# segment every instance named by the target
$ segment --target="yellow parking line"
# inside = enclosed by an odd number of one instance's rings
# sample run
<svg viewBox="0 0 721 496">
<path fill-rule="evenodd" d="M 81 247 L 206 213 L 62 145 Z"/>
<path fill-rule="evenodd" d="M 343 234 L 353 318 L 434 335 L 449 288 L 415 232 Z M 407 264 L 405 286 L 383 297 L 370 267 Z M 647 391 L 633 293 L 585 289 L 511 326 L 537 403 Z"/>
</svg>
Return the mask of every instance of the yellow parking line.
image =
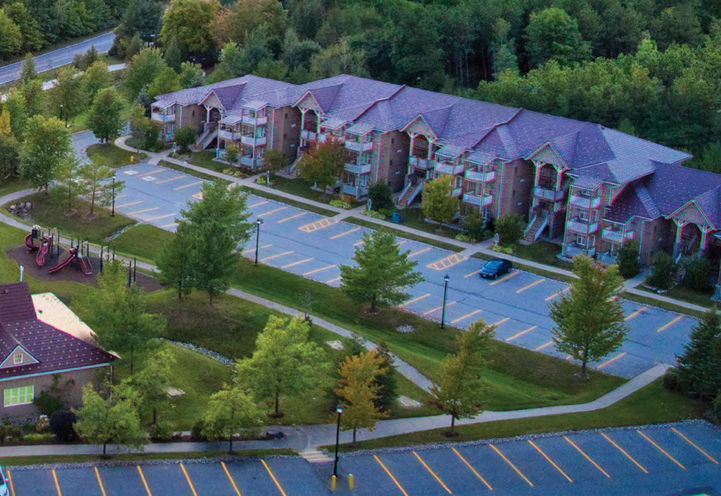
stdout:
<svg viewBox="0 0 721 496">
<path fill-rule="evenodd" d="M 679 315 L 666 324 L 660 327 L 657 331 L 659 333 L 664 331 L 678 322 L 683 319 L 683 315 Z"/>
<path fill-rule="evenodd" d="M 148 495 L 148 496 L 152 496 L 152 494 L 149 488 L 141 468 L 138 464 L 137 469 L 142 481 Z"/>
<path fill-rule="evenodd" d="M 142 173 L 135 176 L 137 177 L 143 177 L 158 173 L 166 171 L 166 169 L 162 168 L 157 168 L 159 169 L 152 170 L 148 172 Z"/>
<path fill-rule="evenodd" d="M 479 274 L 480 273 L 480 269 L 479 269 L 464 275 L 463 277 L 466 278 L 468 278 Z"/>
<path fill-rule="evenodd" d="M 116 205 L 116 209 L 118 209 L 136 205 L 143 203 L 143 201 L 134 201 L 132 202 L 126 203 L 118 205 Z"/>
<path fill-rule="evenodd" d="M 478 309 L 455 319 L 451 321 L 451 324 L 454 324 L 471 317 L 480 313 L 484 311 L 480 309 Z"/>
<path fill-rule="evenodd" d="M 496 327 L 501 325 L 510 320 L 510 318 L 509 317 L 505 317 L 496 322 L 492 324 L 491 323 L 491 327 Z"/>
<path fill-rule="evenodd" d="M 174 191 L 185 189 L 203 184 L 203 181 L 199 181 L 191 183 L 185 185 L 174 188 Z"/>
<path fill-rule="evenodd" d="M 687 437 L 675 428 L 672 426 L 671 430 L 683 439 L 708 459 L 715 464 L 719 466 L 719 462 L 715 459 L 709 454 L 693 442 Z"/>
<path fill-rule="evenodd" d="M 640 430 L 636 430 L 636 432 L 668 458 L 678 466 L 685 470 L 685 466 L 682 464 L 659 445 L 644 433 Z"/>
<path fill-rule="evenodd" d="M 101 478 L 97 467 L 94 467 L 95 475 L 96 475 L 100 490 L 101 490 L 102 496 L 106 496 L 106 494 L 103 483 Z"/>
<path fill-rule="evenodd" d="M 130 212 L 126 215 L 139 215 L 139 214 L 148 212 L 158 210 L 161 208 L 159 207 L 150 207 L 152 208 L 143 209 L 131 212 Z"/>
<path fill-rule="evenodd" d="M 545 298 L 546 303 L 547 302 L 567 292 L 571 289 L 570 286 L 569 286 L 560 291 L 557 292 Z"/>
<path fill-rule="evenodd" d="M 255 247 L 244 250 L 242 253 L 244 253 L 243 254 L 255 252 Z M 274 246 L 271 244 L 267 244 L 265 245 L 261 245 L 259 249 L 264 249 Z"/>
<path fill-rule="evenodd" d="M 277 221 L 278 224 L 287 222 L 288 221 L 304 216 L 308 214 L 308 212 L 302 212 L 297 214 L 281 219 Z"/>
<path fill-rule="evenodd" d="M 407 301 L 398 306 L 402 307 L 400 308 L 410 305 L 426 298 L 430 296 L 430 293 L 427 293 Z"/>
<path fill-rule="evenodd" d="M 281 257 L 294 253 L 294 251 L 290 250 L 288 251 L 282 252 L 277 254 L 266 257 L 261 259 L 260 261 L 264 263 L 264 262 L 272 260 Z"/>
<path fill-rule="evenodd" d="M 271 215 L 277 212 L 284 210 L 288 208 L 287 206 L 283 206 L 275 209 L 270 210 L 258 215 L 257 217 L 260 218 L 269 215 Z"/>
<path fill-rule="evenodd" d="M 60 489 L 55 469 L 52 469 L 52 474 L 56 490 L 57 490 L 58 496 L 62 496 L 62 493 Z"/>
<path fill-rule="evenodd" d="M 625 321 L 628 321 L 636 317 L 648 309 L 649 308 L 645 306 L 640 308 L 636 311 L 632 313 L 625 317 Z"/>
<path fill-rule="evenodd" d="M 304 259 L 298 261 L 287 264 L 281 267 L 281 269 L 285 269 L 302 264 L 314 260 L 314 259 L 315 258 L 312 257 Z"/>
<path fill-rule="evenodd" d="M 427 464 L 420 456 L 415 450 L 413 453 L 419 461 L 424 467 L 437 481 L 449 494 L 453 494 L 451 490 L 448 487 L 438 476 Z"/>
<path fill-rule="evenodd" d="M 571 483 L 573 483 L 573 479 L 568 476 L 545 452 L 531 440 L 528 440 L 528 443 L 540 453 L 556 470 L 560 473 Z"/>
<path fill-rule="evenodd" d="M 316 269 L 303 273 L 302 276 L 307 276 L 336 267 L 336 265 L 329 265 L 324 267 Z"/>
<path fill-rule="evenodd" d="M 182 179 L 187 176 L 182 175 L 178 175 L 180 176 L 177 176 L 162 180 L 158 181 L 156 181 L 156 184 L 164 184 L 170 182 L 176 181 Z"/>
<path fill-rule="evenodd" d="M 271 477 L 282 496 L 287 496 L 285 492 L 273 473 L 270 468 L 265 461 L 261 458 L 260 460 L 263 465 L 270 476 Z"/>
<path fill-rule="evenodd" d="M 505 341 L 508 342 L 512 341 L 536 329 L 537 327 L 538 326 L 534 325 L 530 327 L 522 331 L 521 331 L 514 335 L 506 339 Z"/>
<path fill-rule="evenodd" d="M 376 461 L 391 479 L 404 496 L 409 496 L 408 494 L 395 477 L 376 455 L 374 453 L 373 457 Z"/>
<path fill-rule="evenodd" d="M 620 353 L 614 357 L 604 362 L 597 367 L 599 370 L 604 368 L 614 362 L 624 357 L 627 353 L 626 352 L 622 352 Z"/>
<path fill-rule="evenodd" d="M 427 247 L 418 250 L 409 254 L 407 258 L 411 258 L 418 255 L 422 254 L 431 250 L 431 247 Z"/>
<path fill-rule="evenodd" d="M 546 281 L 546 279 L 539 279 L 517 290 L 516 293 L 519 294 L 540 284 Z"/>
<path fill-rule="evenodd" d="M 181 461 L 180 466 L 183 472 L 191 490 L 194 496 L 198 496 L 196 491 L 190 478 L 182 462 Z"/>
<path fill-rule="evenodd" d="M 344 232 L 331 236 L 329 239 L 333 240 L 353 233 L 358 231 L 362 228 L 359 226 L 360 227 L 356 227 Z"/>
<path fill-rule="evenodd" d="M 11 494 L 11 496 L 16 496 L 15 493 L 14 487 L 11 475 L 11 471 L 9 469 L 6 471 L 9 485 Z"/>
<path fill-rule="evenodd" d="M 534 351 L 540 351 L 552 345 L 555 342 L 552 340 L 550 340 L 545 343 L 534 349 Z"/>
<path fill-rule="evenodd" d="M 601 432 L 600 434 L 611 444 L 645 473 L 648 474 L 648 471 L 637 461 L 615 442 L 609 437 L 605 433 Z"/>
<path fill-rule="evenodd" d="M 436 307 L 425 312 L 421 315 L 425 316 L 429 315 L 437 311 L 441 310 L 443 307 L 442 305 L 437 307 Z M 458 302 L 454 301 L 453 301 L 446 303 L 446 308 L 447 308 L 456 304 Z"/>
<path fill-rule="evenodd" d="M 535 487 L 531 481 L 507 458 L 501 451 L 492 444 L 488 444 L 508 465 L 526 482 L 532 487 Z"/>
<path fill-rule="evenodd" d="M 242 496 L 234 480 L 228 470 L 224 462 L 221 461 L 221 464 L 229 480 L 237 495 L 238 496 Z"/>
<path fill-rule="evenodd" d="M 588 455 L 571 440 L 567 436 L 563 436 L 563 438 L 583 456 L 587 460 L 593 465 L 602 473 L 608 478 L 611 478 L 609 474 L 602 468 Z"/>
<path fill-rule="evenodd" d="M 165 215 L 148 218 L 144 219 L 145 222 L 149 222 L 172 217 L 174 217 L 177 215 L 174 213 L 170 213 L 172 214 L 167 214 Z"/>
<path fill-rule="evenodd" d="M 341 281 L 341 277 L 337 277 L 332 279 L 331 279 L 325 282 L 325 284 L 330 284 Z"/>
<path fill-rule="evenodd" d="M 252 209 L 253 208 L 266 204 L 270 201 L 268 200 L 263 200 L 261 201 L 256 203 L 248 206 L 248 208 Z"/>
<path fill-rule="evenodd" d="M 502 278 L 490 283 L 491 286 L 499 284 L 508 280 L 513 277 L 514 277 L 520 273 L 516 271 L 507 275 Z"/>
<path fill-rule="evenodd" d="M 484 479 L 466 459 L 457 451 L 455 447 L 453 447 L 452 450 L 460 459 L 471 471 L 489 490 L 493 490 L 492 486 Z"/>
<path fill-rule="evenodd" d="M 165 225 L 159 226 L 162 228 L 168 228 L 173 226 L 177 226 L 177 223 L 173 222 Z"/>
</svg>

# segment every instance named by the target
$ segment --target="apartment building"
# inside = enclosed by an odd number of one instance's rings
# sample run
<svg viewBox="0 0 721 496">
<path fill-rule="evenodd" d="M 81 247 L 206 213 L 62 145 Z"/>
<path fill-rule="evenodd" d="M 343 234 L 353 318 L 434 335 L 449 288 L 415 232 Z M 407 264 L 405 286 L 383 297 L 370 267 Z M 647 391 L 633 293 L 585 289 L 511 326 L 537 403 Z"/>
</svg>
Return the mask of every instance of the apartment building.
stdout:
<svg viewBox="0 0 721 496">
<path fill-rule="evenodd" d="M 400 207 L 407 207 L 420 196 L 426 182 L 445 175 L 452 177 L 452 195 L 458 198 L 462 216 L 473 211 L 491 219 L 516 212 L 528 222 L 523 238 L 532 243 L 542 237 L 560 242 L 565 256 L 586 254 L 611 264 L 625 241 L 638 240 L 642 262 L 649 263 L 653 253 L 664 249 L 678 258 L 686 254 L 721 255 L 721 176 L 682 166 L 691 155 L 595 124 L 342 74 L 302 86 L 250 76 L 160 96 L 153 105 L 155 120 L 164 125 L 164 139 L 172 139 L 171 114 L 181 123 L 193 124 L 199 131 L 198 147 L 214 147 L 220 159 L 228 146 L 237 146 L 243 158 L 241 165 L 259 167 L 265 149 L 283 150 L 292 162 L 298 158 L 299 152 L 331 139 L 343 143 L 349 154 L 339 185 L 343 192 L 360 199 L 366 196 L 370 185 L 381 180 L 391 185 Z"/>
</svg>

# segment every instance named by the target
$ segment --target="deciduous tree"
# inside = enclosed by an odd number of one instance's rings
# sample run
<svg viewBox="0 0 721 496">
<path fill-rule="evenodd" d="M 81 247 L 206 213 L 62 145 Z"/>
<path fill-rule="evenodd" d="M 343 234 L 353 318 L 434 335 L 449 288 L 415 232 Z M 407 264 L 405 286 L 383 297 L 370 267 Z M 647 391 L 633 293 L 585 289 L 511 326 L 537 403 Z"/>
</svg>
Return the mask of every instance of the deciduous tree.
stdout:
<svg viewBox="0 0 721 496">
<path fill-rule="evenodd" d="M 211 439 L 219 439 L 226 438 L 228 442 L 228 453 L 233 453 L 233 436 L 244 430 L 256 428 L 262 424 L 262 415 L 250 395 L 240 387 L 236 386 L 226 386 L 221 390 L 211 395 L 203 420 L 203 434 Z"/>
<path fill-rule="evenodd" d="M 83 86 L 81 78 L 77 77 L 76 71 L 69 66 L 59 69 L 57 76 L 57 81 L 54 87 L 50 92 L 50 102 L 54 113 L 62 120 L 66 122 L 76 116 L 84 108 L 84 101 Z"/>
<path fill-rule="evenodd" d="M 152 413 L 151 430 L 151 437 L 158 437 L 159 432 L 167 430 L 160 428 L 165 422 L 158 423 L 158 409 L 168 404 L 169 394 L 169 389 L 172 384 L 175 372 L 176 362 L 175 356 L 168 345 L 154 353 L 143 365 L 142 369 L 130 379 L 130 384 L 138 394 L 139 408 L 143 418 Z"/>
<path fill-rule="evenodd" d="M 175 235 L 172 239 L 165 244 L 156 262 L 160 275 L 160 279 L 163 284 L 168 284 L 177 288 L 177 293 L 178 301 L 182 301 L 182 296 L 189 294 L 194 284 L 194 278 L 195 270 L 193 266 L 194 248 L 197 244 L 193 236 L 193 230 L 189 228 L 188 224 L 180 223 L 177 228 Z"/>
<path fill-rule="evenodd" d="M 122 99 L 114 87 L 108 87 L 99 91 L 96 96 L 90 109 L 87 121 L 88 126 L 99 139 L 103 142 L 111 141 L 120 136 L 120 133 L 124 125 L 122 114 L 124 106 Z"/>
<path fill-rule="evenodd" d="M 100 90 L 109 87 L 112 83 L 112 79 L 107 66 L 103 61 L 96 61 L 89 66 L 82 75 L 81 79 L 86 97 L 91 101 L 92 101 Z"/>
<path fill-rule="evenodd" d="M 325 193 L 326 188 L 336 183 L 342 171 L 348 155 L 343 144 L 334 140 L 330 139 L 325 142 L 312 147 L 303 157 L 298 164 L 301 176 L 305 179 L 313 183 Z"/>
<path fill-rule="evenodd" d="M 525 49 L 528 56 L 529 65 L 536 67 L 549 60 L 553 60 L 562 65 L 567 65 L 577 62 L 581 62 L 589 58 L 590 50 L 588 42 L 584 41 L 578 29 L 577 21 L 569 16 L 563 9 L 553 7 L 531 14 L 529 23 L 525 31 L 526 44 Z"/>
<path fill-rule="evenodd" d="M 160 51 L 152 48 L 142 50 L 132 57 L 125 72 L 125 76 L 123 80 L 123 87 L 128 97 L 131 101 L 135 100 L 138 96 L 143 88 L 148 86 L 153 80 L 167 65 L 164 60 Z"/>
<path fill-rule="evenodd" d="M 453 187 L 452 182 L 455 180 L 453 176 L 444 175 L 423 185 L 422 208 L 424 215 L 438 222 L 446 223 L 450 223 L 458 212 L 459 208 L 459 198 L 451 196 Z"/>
<path fill-rule="evenodd" d="M 65 124 L 56 118 L 36 115 L 27 120 L 26 133 L 26 138 L 21 148 L 21 164 L 20 173 L 23 178 L 31 182 L 34 187 L 47 189 L 48 185 L 56 176 L 59 167 L 69 159 L 72 153 L 70 132 L 65 128 Z"/>
<path fill-rule="evenodd" d="M 179 43 L 185 52 L 192 55 L 199 60 L 207 57 L 217 49 L 216 43 L 211 28 L 212 22 L 220 8 L 218 0 L 173 0 L 170 5 L 165 11 L 162 18 L 162 25 L 160 33 L 160 40 L 164 43 L 168 43 L 174 39 Z"/>
<path fill-rule="evenodd" d="M 95 204 L 106 206 L 110 204 L 113 194 L 117 194 L 123 190 L 124 186 L 124 182 L 120 181 L 111 182 L 115 174 L 115 170 L 99 161 L 91 161 L 79 167 L 79 174 L 83 188 L 83 193 L 89 196 L 90 204 L 89 217 L 93 217 L 95 213 Z"/>
</svg>

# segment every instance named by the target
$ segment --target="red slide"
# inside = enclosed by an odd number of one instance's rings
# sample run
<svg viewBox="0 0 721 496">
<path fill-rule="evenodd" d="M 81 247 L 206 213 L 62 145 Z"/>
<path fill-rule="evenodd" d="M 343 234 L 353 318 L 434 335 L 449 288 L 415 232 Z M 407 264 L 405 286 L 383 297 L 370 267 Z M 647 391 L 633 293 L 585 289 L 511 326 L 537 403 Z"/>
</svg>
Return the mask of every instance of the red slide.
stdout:
<svg viewBox="0 0 721 496">
<path fill-rule="evenodd" d="M 93 274 L 93 271 L 92 266 L 90 260 L 86 257 L 78 257 L 78 262 L 79 260 L 80 267 L 84 275 L 89 276 Z"/>
<path fill-rule="evenodd" d="M 39 268 L 45 266 L 46 262 L 46 257 L 48 253 L 50 247 L 50 243 L 48 239 L 43 239 L 38 249 L 36 257 L 36 264 Z"/>
<path fill-rule="evenodd" d="M 57 265 L 49 269 L 48 273 L 53 274 L 58 272 L 68 266 L 76 259 L 78 249 L 74 247 L 69 250 L 69 256 L 63 261 Z"/>
<path fill-rule="evenodd" d="M 25 237 L 25 242 L 27 249 L 28 247 L 29 252 L 34 252 L 38 250 L 38 245 L 34 244 L 33 234 L 31 233 Z"/>
</svg>

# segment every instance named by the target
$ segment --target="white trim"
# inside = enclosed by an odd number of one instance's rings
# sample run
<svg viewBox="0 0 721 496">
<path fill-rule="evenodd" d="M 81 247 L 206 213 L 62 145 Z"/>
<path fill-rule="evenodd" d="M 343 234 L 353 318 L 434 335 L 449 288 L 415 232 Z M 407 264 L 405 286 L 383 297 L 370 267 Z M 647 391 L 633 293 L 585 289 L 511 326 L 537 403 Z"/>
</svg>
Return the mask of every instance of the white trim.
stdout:
<svg viewBox="0 0 721 496">
<path fill-rule="evenodd" d="M 0 364 L 0 369 L 5 369 L 27 365 L 39 363 L 40 362 L 21 345 L 19 343 L 7 356 Z M 23 359 L 21 363 L 14 363 L 14 355 L 19 349 L 23 354 Z M 26 363 L 25 357 L 30 358 Z"/>
<path fill-rule="evenodd" d="M 0 383 L 5 382 L 33 377 L 63 373 L 84 370 L 103 367 L 107 367 L 113 365 L 109 362 L 105 363 L 79 367 L 64 369 L 54 370 L 50 371 L 31 374 L 23 374 L 11 377 L 0 378 Z"/>
</svg>

